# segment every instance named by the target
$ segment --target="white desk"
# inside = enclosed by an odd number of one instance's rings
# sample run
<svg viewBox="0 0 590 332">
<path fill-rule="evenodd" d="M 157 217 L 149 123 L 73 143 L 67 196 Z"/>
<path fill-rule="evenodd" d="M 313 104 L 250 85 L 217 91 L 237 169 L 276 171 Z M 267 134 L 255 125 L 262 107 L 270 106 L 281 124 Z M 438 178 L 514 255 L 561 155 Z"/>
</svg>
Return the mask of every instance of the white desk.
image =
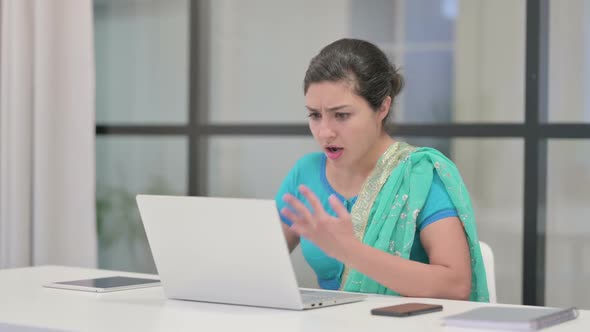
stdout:
<svg viewBox="0 0 590 332">
<path fill-rule="evenodd" d="M 50 266 L 0 270 L 0 331 L 36 331 L 35 327 L 46 328 L 52 331 L 238 331 L 334 331 L 342 332 L 385 331 L 456 331 L 467 332 L 472 330 L 461 328 L 450 328 L 442 325 L 440 318 L 486 304 L 430 299 L 415 299 L 386 296 L 373 296 L 362 302 L 300 312 L 296 311 L 171 300 L 166 299 L 161 287 L 148 288 L 100 294 L 45 288 L 40 285 L 47 282 L 119 275 L 154 277 L 148 275 L 98 270 Z M 412 300 L 443 304 L 444 311 L 406 318 L 383 317 L 370 315 L 371 308 L 408 302 Z M 542 331 L 590 331 L 590 311 L 581 311 L 577 319 Z M 15 326 L 27 326 L 30 328 L 15 328 Z"/>
</svg>

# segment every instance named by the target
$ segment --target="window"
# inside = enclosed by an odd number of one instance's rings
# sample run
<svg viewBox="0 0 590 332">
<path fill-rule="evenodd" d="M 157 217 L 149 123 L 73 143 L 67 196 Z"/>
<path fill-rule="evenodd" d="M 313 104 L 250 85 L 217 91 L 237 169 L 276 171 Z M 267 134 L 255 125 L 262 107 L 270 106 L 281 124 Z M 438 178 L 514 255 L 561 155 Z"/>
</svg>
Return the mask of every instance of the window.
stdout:
<svg viewBox="0 0 590 332">
<path fill-rule="evenodd" d="M 356 0 L 294 1 L 278 3 L 272 0 L 213 0 L 187 1 L 95 0 L 97 77 L 97 188 L 102 266 L 146 272 L 154 269 L 137 216 L 125 198 L 139 192 L 258 197 L 271 198 L 292 163 L 301 155 L 316 148 L 307 128 L 301 83 L 309 60 L 327 43 L 342 37 L 366 38 L 380 46 L 401 69 L 408 83 L 393 107 L 398 125 L 393 134 L 412 143 L 436 147 L 456 161 L 473 196 L 480 236 L 496 252 L 499 302 L 560 306 L 566 303 L 590 309 L 589 297 L 576 292 L 584 287 L 577 275 L 586 276 L 589 268 L 575 263 L 589 249 L 561 236 L 562 229 L 578 229 L 584 210 L 580 202 L 587 193 L 565 185 L 590 170 L 587 155 L 574 152 L 585 149 L 590 136 L 589 86 L 590 74 L 588 63 L 590 7 L 585 1 L 527 0 L 384 0 L 366 1 Z M 109 237 L 111 227 L 129 227 L 129 231 L 115 240 Z M 558 283 L 564 294 L 558 294 L 550 287 Z M 582 229 L 579 233 L 581 244 L 589 235 Z M 270 169 L 265 166 L 270 159 L 275 167 Z"/>
</svg>

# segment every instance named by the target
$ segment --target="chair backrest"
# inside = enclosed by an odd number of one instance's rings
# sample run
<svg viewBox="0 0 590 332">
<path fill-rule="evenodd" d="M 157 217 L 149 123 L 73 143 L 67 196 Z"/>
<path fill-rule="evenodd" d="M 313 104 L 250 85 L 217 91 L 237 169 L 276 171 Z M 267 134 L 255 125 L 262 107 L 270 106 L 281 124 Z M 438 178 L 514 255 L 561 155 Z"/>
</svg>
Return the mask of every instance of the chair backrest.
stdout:
<svg viewBox="0 0 590 332">
<path fill-rule="evenodd" d="M 494 263 L 494 257 L 493 252 L 490 246 L 484 242 L 480 241 L 480 248 L 486 272 L 486 276 L 489 294 L 490 303 L 497 303 L 496 290 L 495 274 Z"/>
</svg>

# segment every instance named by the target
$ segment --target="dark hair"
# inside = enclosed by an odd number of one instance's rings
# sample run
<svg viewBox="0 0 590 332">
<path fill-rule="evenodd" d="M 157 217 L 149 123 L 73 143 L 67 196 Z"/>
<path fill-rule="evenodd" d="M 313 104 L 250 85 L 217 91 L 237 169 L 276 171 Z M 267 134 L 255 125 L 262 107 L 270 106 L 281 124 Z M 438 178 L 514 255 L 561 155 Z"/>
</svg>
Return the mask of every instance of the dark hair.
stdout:
<svg viewBox="0 0 590 332">
<path fill-rule="evenodd" d="M 311 61 L 305 75 L 304 82 L 304 95 L 311 84 L 327 81 L 333 82 L 348 81 L 352 84 L 355 93 L 367 101 L 373 110 L 377 111 L 387 96 L 391 97 L 393 101 L 403 88 L 403 77 L 391 63 L 383 52 L 375 45 L 367 41 L 356 39 L 340 39 L 324 47 Z M 386 131 L 391 124 L 392 114 L 391 109 L 383 121 L 383 125 Z"/>
</svg>

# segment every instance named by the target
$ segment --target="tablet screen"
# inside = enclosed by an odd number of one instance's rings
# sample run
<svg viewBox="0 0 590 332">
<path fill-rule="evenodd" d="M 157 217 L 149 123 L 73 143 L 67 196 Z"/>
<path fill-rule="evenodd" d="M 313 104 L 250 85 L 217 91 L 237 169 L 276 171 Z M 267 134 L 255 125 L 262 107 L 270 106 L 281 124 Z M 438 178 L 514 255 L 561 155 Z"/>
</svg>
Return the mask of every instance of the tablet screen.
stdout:
<svg viewBox="0 0 590 332">
<path fill-rule="evenodd" d="M 159 280 L 153 279 L 136 278 L 128 277 L 117 276 L 113 277 L 109 277 L 99 278 L 80 280 L 61 282 L 57 282 L 54 284 L 61 285 L 66 285 L 105 289 L 123 287 L 139 285 L 146 284 L 159 283 Z"/>
</svg>

